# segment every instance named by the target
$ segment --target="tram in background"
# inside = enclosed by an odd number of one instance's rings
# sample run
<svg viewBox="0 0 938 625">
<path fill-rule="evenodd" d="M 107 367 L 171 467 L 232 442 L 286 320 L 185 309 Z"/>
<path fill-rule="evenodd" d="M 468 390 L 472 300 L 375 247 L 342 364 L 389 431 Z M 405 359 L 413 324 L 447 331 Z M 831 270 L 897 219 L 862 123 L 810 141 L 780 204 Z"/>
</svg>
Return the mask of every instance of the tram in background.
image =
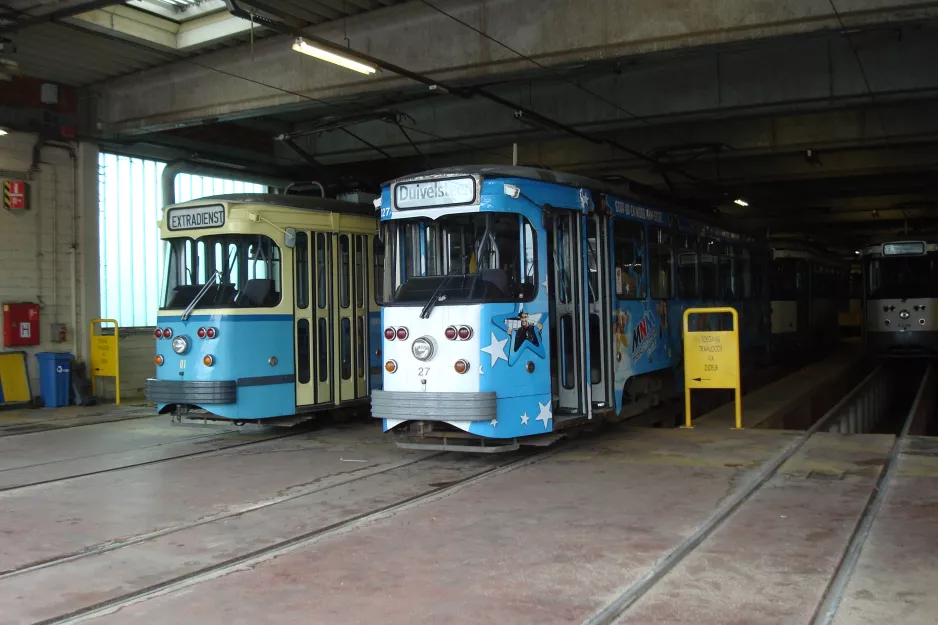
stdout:
<svg viewBox="0 0 938 625">
<path fill-rule="evenodd" d="M 922 241 L 897 241 L 883 243 L 864 248 L 861 252 L 864 281 L 864 312 L 863 337 L 868 350 L 875 354 L 891 356 L 938 356 L 938 243 Z"/>
<path fill-rule="evenodd" d="M 841 302 L 842 307 L 838 315 L 838 322 L 842 337 L 860 337 L 862 333 L 862 300 L 863 282 L 862 269 L 859 262 L 851 262 L 850 265 L 848 286 L 846 295 L 847 299 Z"/>
<path fill-rule="evenodd" d="M 733 306 L 739 310 L 742 356 L 764 355 L 768 341 L 769 309 L 764 282 L 770 251 L 764 243 L 653 206 L 625 190 L 577 176 L 523 167 L 481 166 L 432 171 L 392 181 L 382 188 L 381 214 L 385 264 L 382 314 L 384 369 L 383 388 L 372 393 L 372 416 L 383 420 L 384 430 L 400 434 L 400 446 L 488 451 L 514 449 L 521 444 L 548 444 L 564 428 L 591 420 L 635 416 L 682 391 L 682 313 L 691 306 Z M 730 316 L 699 317 L 698 323 L 725 323 Z"/>
<path fill-rule="evenodd" d="M 295 422 L 315 411 L 367 402 L 372 387 L 380 382 L 380 362 L 369 346 L 380 342 L 379 315 L 374 295 L 372 246 L 377 224 L 375 208 L 337 200 L 281 195 L 217 195 L 165 208 L 160 233 L 165 246 L 164 300 L 159 311 L 156 335 L 156 377 L 147 380 L 146 395 L 161 413 L 172 413 L 175 418 L 225 419 L 237 422 Z"/>
<path fill-rule="evenodd" d="M 769 295 L 771 302 L 771 332 L 773 357 L 777 359 L 800 357 L 833 346 L 840 338 L 839 313 L 847 304 L 847 290 L 850 268 L 847 262 L 835 256 L 795 242 L 776 241 L 772 243 L 772 260 L 769 272 Z"/>
</svg>

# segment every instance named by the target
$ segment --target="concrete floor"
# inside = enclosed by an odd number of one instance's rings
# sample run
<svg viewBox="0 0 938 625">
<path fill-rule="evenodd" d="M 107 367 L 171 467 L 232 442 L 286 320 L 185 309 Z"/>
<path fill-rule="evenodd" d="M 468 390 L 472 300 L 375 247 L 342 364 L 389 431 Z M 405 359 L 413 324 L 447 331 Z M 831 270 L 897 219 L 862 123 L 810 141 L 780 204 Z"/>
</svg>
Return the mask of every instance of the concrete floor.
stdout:
<svg viewBox="0 0 938 625">
<path fill-rule="evenodd" d="M 690 536 L 749 475 L 799 435 L 788 431 L 642 430 L 622 428 L 588 436 L 541 453 L 480 456 L 400 451 L 388 443 L 372 423 L 248 434 L 174 427 L 167 417 L 149 417 L 0 438 L 0 618 L 1 623 L 59 622 L 69 615 L 99 623 L 571 623 L 590 617 L 643 575 L 679 542 Z M 622 623 L 807 623 L 845 547 L 891 442 L 890 436 L 816 435 L 749 501 L 624 614 Z M 936 581 L 934 511 L 938 506 L 938 469 L 931 439 L 919 439 L 903 458 L 903 471 L 878 521 L 838 617 L 839 623 L 934 622 Z M 123 597 L 119 608 L 92 609 Z"/>
</svg>

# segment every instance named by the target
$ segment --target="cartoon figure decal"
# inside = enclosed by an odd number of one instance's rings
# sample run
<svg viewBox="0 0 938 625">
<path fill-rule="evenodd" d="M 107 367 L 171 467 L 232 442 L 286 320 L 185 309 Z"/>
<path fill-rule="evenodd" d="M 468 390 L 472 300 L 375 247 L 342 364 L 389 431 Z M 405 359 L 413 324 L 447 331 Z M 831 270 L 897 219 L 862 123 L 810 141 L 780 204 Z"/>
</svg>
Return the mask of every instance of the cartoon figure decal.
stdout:
<svg viewBox="0 0 938 625">
<path fill-rule="evenodd" d="M 523 310 L 523 305 L 519 305 L 517 312 L 493 317 L 492 322 L 496 329 L 503 332 L 511 341 L 511 347 L 508 358 L 510 366 L 520 359 L 522 354 L 527 351 L 533 352 L 537 357 L 546 358 L 543 336 L 543 325 L 541 319 L 545 313 L 529 313 Z"/>
<path fill-rule="evenodd" d="M 505 320 L 508 334 L 515 333 L 512 351 L 517 352 L 523 346 L 524 342 L 528 341 L 535 347 L 540 347 L 540 335 L 544 325 L 539 322 L 541 315 L 539 314 L 533 316 L 528 313 L 521 311 L 516 318 L 509 318 Z"/>
</svg>

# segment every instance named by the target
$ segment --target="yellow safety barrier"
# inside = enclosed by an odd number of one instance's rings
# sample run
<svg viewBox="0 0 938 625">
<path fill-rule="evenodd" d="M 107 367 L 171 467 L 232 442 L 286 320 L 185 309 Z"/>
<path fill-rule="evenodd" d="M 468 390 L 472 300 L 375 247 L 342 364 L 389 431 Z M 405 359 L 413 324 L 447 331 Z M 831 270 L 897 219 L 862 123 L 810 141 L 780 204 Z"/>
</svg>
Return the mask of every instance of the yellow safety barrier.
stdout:
<svg viewBox="0 0 938 625">
<path fill-rule="evenodd" d="M 26 356 L 24 352 L 6 352 L 0 354 L 0 404 L 28 402 L 32 399 L 29 384 L 26 362 Z"/>
<path fill-rule="evenodd" d="M 96 394 L 95 389 L 95 381 L 97 376 L 114 377 L 115 381 L 116 404 L 120 404 L 120 389 L 118 343 L 119 328 L 116 319 L 93 319 L 90 324 L 90 373 L 92 388 L 92 394 Z M 113 324 L 114 330 L 113 336 L 96 333 L 96 328 L 106 323 Z"/>
<path fill-rule="evenodd" d="M 713 308 L 688 308 L 683 315 L 684 376 L 686 422 L 685 427 L 692 428 L 691 401 L 691 389 L 735 389 L 735 405 L 736 429 L 742 429 L 741 389 L 739 360 L 738 313 L 733 307 L 715 307 Z M 728 331 L 690 330 L 689 319 L 691 314 L 720 314 L 727 313 L 731 315 L 733 320 L 733 329 Z"/>
</svg>

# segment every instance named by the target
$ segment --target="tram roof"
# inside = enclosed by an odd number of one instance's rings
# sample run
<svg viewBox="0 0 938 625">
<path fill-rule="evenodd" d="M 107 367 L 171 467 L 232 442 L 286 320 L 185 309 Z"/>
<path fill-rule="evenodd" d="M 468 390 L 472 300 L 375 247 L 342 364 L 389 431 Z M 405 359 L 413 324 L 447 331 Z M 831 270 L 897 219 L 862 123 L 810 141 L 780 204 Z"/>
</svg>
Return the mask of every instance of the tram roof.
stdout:
<svg viewBox="0 0 938 625">
<path fill-rule="evenodd" d="M 664 211 L 676 216 L 693 220 L 702 224 L 725 229 L 729 233 L 738 235 L 739 233 L 730 231 L 728 224 L 723 223 L 721 219 L 695 213 L 682 206 L 676 205 L 673 201 L 655 197 L 648 197 L 645 190 L 634 189 L 627 181 L 623 183 L 612 183 L 569 173 L 525 166 L 481 164 L 475 165 L 454 166 L 419 172 L 388 181 L 382 186 L 387 186 L 398 183 L 440 178 L 470 175 L 478 175 L 484 178 L 518 178 L 553 183 L 578 188 L 584 188 L 649 207 Z M 754 240 L 751 236 L 745 235 L 744 239 Z"/>
<path fill-rule="evenodd" d="M 359 214 L 373 217 L 376 211 L 371 204 L 360 204 L 336 199 L 308 196 L 276 194 L 244 194 L 227 194 L 204 197 L 172 205 L 168 207 L 200 205 L 210 203 L 224 202 L 229 204 L 262 205 L 324 212 L 347 213 Z"/>
<path fill-rule="evenodd" d="M 580 188 L 585 188 L 615 195 L 626 197 L 634 195 L 628 184 L 613 184 L 579 175 L 527 166 L 497 165 L 471 165 L 467 166 L 453 166 L 420 172 L 395 179 L 384 184 L 390 184 L 421 180 L 429 178 L 446 177 L 461 175 L 478 175 L 484 178 L 519 178 L 545 182 Z"/>
</svg>

